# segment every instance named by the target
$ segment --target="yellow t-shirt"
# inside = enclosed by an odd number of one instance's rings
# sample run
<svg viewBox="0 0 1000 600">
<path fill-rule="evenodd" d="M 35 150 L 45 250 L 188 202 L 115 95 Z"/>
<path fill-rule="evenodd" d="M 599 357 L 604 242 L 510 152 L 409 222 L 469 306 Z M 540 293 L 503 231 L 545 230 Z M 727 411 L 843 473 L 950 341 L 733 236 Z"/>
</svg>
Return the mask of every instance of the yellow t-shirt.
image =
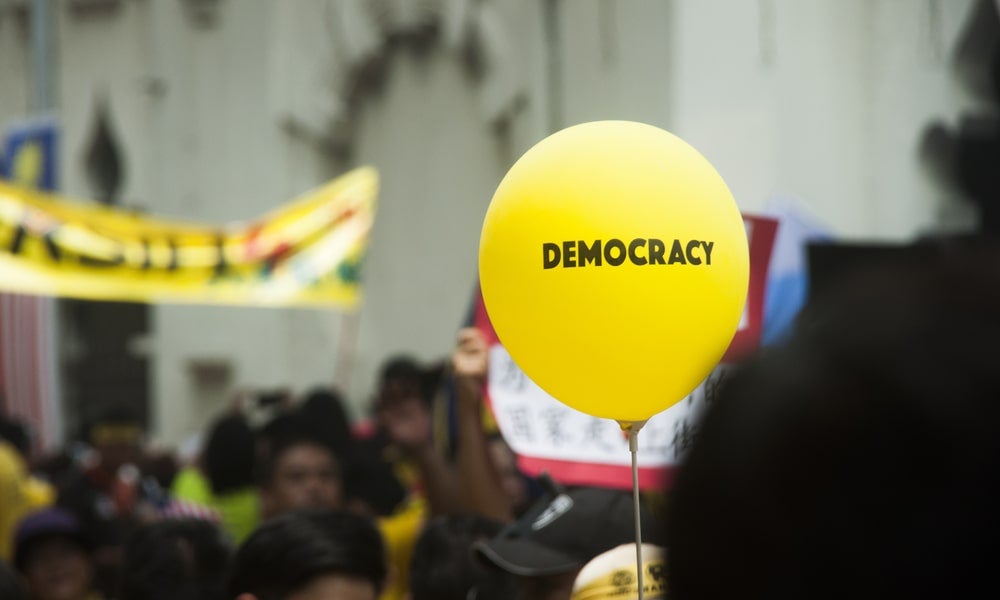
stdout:
<svg viewBox="0 0 1000 600">
<path fill-rule="evenodd" d="M 411 497 L 395 514 L 377 519 L 377 524 L 385 542 L 391 577 L 379 600 L 402 600 L 408 592 L 409 574 L 409 567 L 415 545 L 426 517 L 427 510 L 426 501 L 420 497 Z"/>
<path fill-rule="evenodd" d="M 15 449 L 5 442 L 0 442 L 0 558 L 10 562 L 13 550 L 13 543 L 17 525 L 24 516 L 52 504 L 55 500 L 55 491 L 50 485 L 29 475 L 21 457 Z"/>
</svg>

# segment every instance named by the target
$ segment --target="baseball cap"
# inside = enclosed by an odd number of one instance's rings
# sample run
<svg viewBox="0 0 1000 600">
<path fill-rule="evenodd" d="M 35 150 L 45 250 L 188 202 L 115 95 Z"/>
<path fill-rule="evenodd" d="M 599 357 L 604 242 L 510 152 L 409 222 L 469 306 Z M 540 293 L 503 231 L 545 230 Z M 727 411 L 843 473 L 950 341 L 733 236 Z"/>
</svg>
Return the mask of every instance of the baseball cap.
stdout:
<svg viewBox="0 0 1000 600">
<path fill-rule="evenodd" d="M 19 570 L 23 570 L 30 550 L 35 543 L 41 540 L 56 537 L 71 539 L 86 550 L 90 551 L 91 545 L 77 519 L 73 514 L 61 508 L 54 507 L 45 509 L 31 514 L 22 519 L 16 530 L 15 537 L 14 564 Z"/>
<path fill-rule="evenodd" d="M 503 530 L 492 540 L 478 542 L 472 547 L 479 556 L 497 567 L 515 575 L 532 577 L 564 574 L 580 568 L 597 555 L 635 539 L 633 504 L 631 495 L 621 491 L 596 488 L 579 488 L 569 491 L 558 491 L 539 501 L 523 516 Z M 641 518 L 653 531 L 656 527 L 644 509 Z"/>
<path fill-rule="evenodd" d="M 596 557 L 585 565 L 576 578 L 570 600 L 627 600 L 638 597 L 638 584 L 635 543 L 620 545 Z M 644 578 L 643 582 L 644 596 L 647 600 L 661 600 L 666 598 L 666 551 L 661 547 L 649 544 L 642 544 Z"/>
</svg>

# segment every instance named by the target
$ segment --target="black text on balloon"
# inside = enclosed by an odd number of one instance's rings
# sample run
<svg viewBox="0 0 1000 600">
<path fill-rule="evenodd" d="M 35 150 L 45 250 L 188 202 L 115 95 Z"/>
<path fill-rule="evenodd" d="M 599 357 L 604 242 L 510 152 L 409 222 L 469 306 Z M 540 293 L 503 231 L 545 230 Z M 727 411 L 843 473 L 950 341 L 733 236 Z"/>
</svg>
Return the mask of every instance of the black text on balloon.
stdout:
<svg viewBox="0 0 1000 600">
<path fill-rule="evenodd" d="M 620 266 L 628 262 L 636 266 L 663 265 L 678 265 L 711 266 L 712 254 L 715 242 L 695 239 L 687 240 L 673 239 L 668 246 L 663 240 L 655 238 L 635 238 L 627 242 L 620 239 L 613 238 L 606 240 L 594 240 L 590 242 L 582 240 L 570 240 L 559 243 L 553 242 L 542 243 L 543 269 L 601 266 Z"/>
</svg>

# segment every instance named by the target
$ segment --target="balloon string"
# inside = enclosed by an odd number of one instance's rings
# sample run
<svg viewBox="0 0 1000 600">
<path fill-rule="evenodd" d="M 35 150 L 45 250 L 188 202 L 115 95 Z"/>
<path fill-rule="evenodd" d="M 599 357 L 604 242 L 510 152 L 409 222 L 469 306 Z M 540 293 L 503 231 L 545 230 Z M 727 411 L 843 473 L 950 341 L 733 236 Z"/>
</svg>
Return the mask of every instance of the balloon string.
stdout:
<svg viewBox="0 0 1000 600">
<path fill-rule="evenodd" d="M 643 570 L 640 507 L 639 485 L 637 455 L 638 447 L 638 431 L 642 424 L 640 423 L 634 423 L 628 430 L 629 447 L 631 455 L 633 488 L 634 520 L 636 543 L 637 580 L 638 588 L 638 600 L 644 600 L 644 577 Z"/>
</svg>

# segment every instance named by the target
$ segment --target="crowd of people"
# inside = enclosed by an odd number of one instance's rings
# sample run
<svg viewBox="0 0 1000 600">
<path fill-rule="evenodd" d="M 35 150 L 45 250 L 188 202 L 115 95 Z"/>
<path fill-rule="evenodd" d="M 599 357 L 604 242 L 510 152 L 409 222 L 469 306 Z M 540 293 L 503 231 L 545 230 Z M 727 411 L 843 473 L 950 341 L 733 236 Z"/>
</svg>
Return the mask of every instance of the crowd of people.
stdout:
<svg viewBox="0 0 1000 600">
<path fill-rule="evenodd" d="M 353 424 L 337 390 L 319 387 L 299 398 L 283 392 L 240 396 L 208 426 L 193 458 L 185 464 L 175 455 L 144 446 L 144 429 L 127 406 L 105 405 L 87 425 L 80 439 L 56 455 L 33 459 L 24 429 L 7 421 L 0 448 L 8 472 L 0 475 L 0 533 L 4 538 L 0 598 L 46 600 L 181 600 L 435 599 L 569 598 L 577 575 L 587 562 L 634 539 L 631 497 L 625 492 L 592 488 L 564 489 L 549 478 L 531 479 L 517 469 L 515 457 L 498 432 L 482 400 L 488 365 L 487 341 L 478 330 L 461 330 L 451 360 L 427 366 L 401 356 L 384 363 L 371 402 L 372 419 Z M 633 549 L 630 560 L 603 558 L 607 568 L 635 570 Z M 438 413 L 444 406 L 450 415 L 442 427 Z M 661 558 L 655 573 L 665 574 Z"/>
<path fill-rule="evenodd" d="M 483 405 L 489 350 L 478 330 L 460 331 L 451 360 L 431 368 L 403 358 L 387 361 L 376 384 L 370 428 L 352 424 L 336 391 L 320 388 L 301 398 L 277 396 L 241 400 L 210 424 L 196 458 L 187 465 L 142 447 L 142 427 L 123 407 L 110 407 L 89 424 L 81 441 L 58 455 L 32 460 L 24 430 L 6 421 L 0 436 L 0 598 L 43 600 L 376 600 L 588 600 L 637 598 L 632 495 L 623 491 L 585 487 L 565 488 L 548 478 L 522 475 Z M 1000 259 L 992 252 L 954 256 L 856 281 L 806 308 L 792 337 L 746 361 L 726 383 L 704 415 L 697 436 L 669 491 L 663 513 L 644 506 L 644 597 L 654 599 L 870 597 L 932 598 L 992 595 L 1000 528 L 1000 368 L 994 348 L 1000 336 Z M 455 411 L 444 427 L 435 411 L 441 399 Z"/>
</svg>

